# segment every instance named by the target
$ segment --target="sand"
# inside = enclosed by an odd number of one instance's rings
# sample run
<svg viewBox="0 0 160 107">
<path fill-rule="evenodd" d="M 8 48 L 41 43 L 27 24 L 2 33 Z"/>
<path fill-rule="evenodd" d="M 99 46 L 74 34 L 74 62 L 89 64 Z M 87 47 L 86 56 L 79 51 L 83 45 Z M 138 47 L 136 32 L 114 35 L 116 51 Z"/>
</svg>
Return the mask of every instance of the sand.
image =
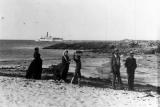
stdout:
<svg viewBox="0 0 160 107">
<path fill-rule="evenodd" d="M 159 68 L 157 68 L 156 61 L 156 56 L 152 55 L 148 56 L 140 56 L 136 56 L 138 65 L 138 68 L 136 69 L 135 86 L 135 91 L 127 91 L 127 81 L 126 70 L 124 66 L 123 57 L 122 58 L 121 74 L 125 89 L 120 91 L 119 89 L 115 90 L 111 89 L 111 84 L 110 80 L 111 78 L 109 66 L 109 58 L 105 57 L 88 58 L 82 59 L 83 64 L 82 71 L 82 75 L 84 76 L 82 80 L 82 85 L 80 88 L 78 85 L 67 83 L 61 83 L 57 82 L 52 79 L 52 73 L 50 74 L 43 73 L 42 80 L 31 80 L 33 79 L 28 80 L 24 78 L 25 72 L 23 66 L 19 68 L 12 68 L 0 69 L 0 107 L 156 107 L 160 106 L 158 103 L 160 100 L 160 95 L 156 93 L 156 91 L 158 84 L 158 72 Z M 75 64 L 71 63 L 69 71 L 71 73 L 73 73 L 75 68 Z"/>
<path fill-rule="evenodd" d="M 2 77 L 1 75 L 0 80 L 0 103 L 1 107 L 158 107 L 158 100 L 160 96 L 154 92 L 136 92 L 121 90 L 115 90 L 107 88 L 102 88 L 88 87 L 84 86 L 80 87 L 79 86 L 65 83 L 58 83 L 52 80 L 27 80 L 22 78 L 10 77 Z"/>
</svg>

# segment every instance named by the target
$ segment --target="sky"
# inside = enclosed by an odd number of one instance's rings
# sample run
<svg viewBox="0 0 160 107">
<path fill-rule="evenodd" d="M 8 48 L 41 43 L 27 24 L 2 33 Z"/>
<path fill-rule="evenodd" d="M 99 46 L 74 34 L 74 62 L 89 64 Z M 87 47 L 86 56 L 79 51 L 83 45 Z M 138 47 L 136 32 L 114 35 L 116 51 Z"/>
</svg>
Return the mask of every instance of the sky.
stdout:
<svg viewBox="0 0 160 107">
<path fill-rule="evenodd" d="M 160 16 L 160 0 L 0 0 L 0 39 L 25 39 L 34 40 L 46 35 L 46 31 L 50 33 L 48 34 L 54 37 L 61 37 L 67 40 L 120 40 L 125 39 L 148 40 L 160 40 L 160 20 L 159 22 Z"/>
</svg>

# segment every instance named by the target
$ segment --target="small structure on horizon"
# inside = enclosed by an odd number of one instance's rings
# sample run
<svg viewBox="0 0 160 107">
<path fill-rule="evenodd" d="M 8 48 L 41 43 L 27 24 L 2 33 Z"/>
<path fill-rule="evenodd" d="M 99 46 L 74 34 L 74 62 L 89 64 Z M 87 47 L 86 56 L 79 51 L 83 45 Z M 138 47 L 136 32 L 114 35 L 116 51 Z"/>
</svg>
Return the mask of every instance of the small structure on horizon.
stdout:
<svg viewBox="0 0 160 107">
<path fill-rule="evenodd" d="M 43 37 L 42 37 L 39 39 L 35 41 L 51 41 L 49 42 L 54 41 L 63 41 L 63 38 L 61 38 L 49 36 L 48 32 L 47 31 L 47 35 Z"/>
</svg>

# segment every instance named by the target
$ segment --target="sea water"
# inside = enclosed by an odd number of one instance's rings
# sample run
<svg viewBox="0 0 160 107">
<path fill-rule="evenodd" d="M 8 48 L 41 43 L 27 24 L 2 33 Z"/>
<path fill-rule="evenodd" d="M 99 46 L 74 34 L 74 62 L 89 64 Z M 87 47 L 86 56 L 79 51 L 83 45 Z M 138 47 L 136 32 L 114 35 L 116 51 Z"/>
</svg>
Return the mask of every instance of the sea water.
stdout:
<svg viewBox="0 0 160 107">
<path fill-rule="evenodd" d="M 51 65 L 60 62 L 63 51 L 64 50 L 47 49 L 43 49 L 43 47 L 49 46 L 54 44 L 54 42 L 38 42 L 31 40 L 0 40 L 0 67 L 8 66 L 23 65 L 28 65 L 33 59 L 34 48 L 37 47 L 39 47 L 42 60 L 43 60 L 43 65 Z"/>
</svg>

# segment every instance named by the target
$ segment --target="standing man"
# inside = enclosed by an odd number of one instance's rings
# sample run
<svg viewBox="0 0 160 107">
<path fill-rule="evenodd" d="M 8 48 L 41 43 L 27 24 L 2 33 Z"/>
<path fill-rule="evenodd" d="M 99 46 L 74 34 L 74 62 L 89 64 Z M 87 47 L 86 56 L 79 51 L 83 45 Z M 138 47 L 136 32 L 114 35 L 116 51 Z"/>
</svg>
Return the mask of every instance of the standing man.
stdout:
<svg viewBox="0 0 160 107">
<path fill-rule="evenodd" d="M 120 65 L 121 65 L 120 61 L 119 50 L 117 49 L 116 48 L 112 54 L 111 63 L 111 71 L 113 74 L 112 88 L 115 89 L 116 87 L 115 88 L 116 77 L 118 79 L 118 83 L 121 89 L 123 89 L 123 85 L 120 74 Z"/>
<path fill-rule="evenodd" d="M 80 85 L 81 75 L 81 71 L 80 73 L 81 67 L 81 55 L 80 57 L 81 52 L 77 51 L 76 51 L 73 56 L 73 60 L 75 61 L 76 65 L 75 73 L 71 81 L 72 84 L 75 79 L 78 80 L 78 85 Z"/>
<path fill-rule="evenodd" d="M 127 58 L 125 64 L 126 69 L 127 67 L 128 81 L 128 90 L 134 90 L 134 77 L 135 69 L 137 68 L 136 59 L 134 58 L 134 54 L 131 50 L 130 55 L 131 56 Z"/>
</svg>

